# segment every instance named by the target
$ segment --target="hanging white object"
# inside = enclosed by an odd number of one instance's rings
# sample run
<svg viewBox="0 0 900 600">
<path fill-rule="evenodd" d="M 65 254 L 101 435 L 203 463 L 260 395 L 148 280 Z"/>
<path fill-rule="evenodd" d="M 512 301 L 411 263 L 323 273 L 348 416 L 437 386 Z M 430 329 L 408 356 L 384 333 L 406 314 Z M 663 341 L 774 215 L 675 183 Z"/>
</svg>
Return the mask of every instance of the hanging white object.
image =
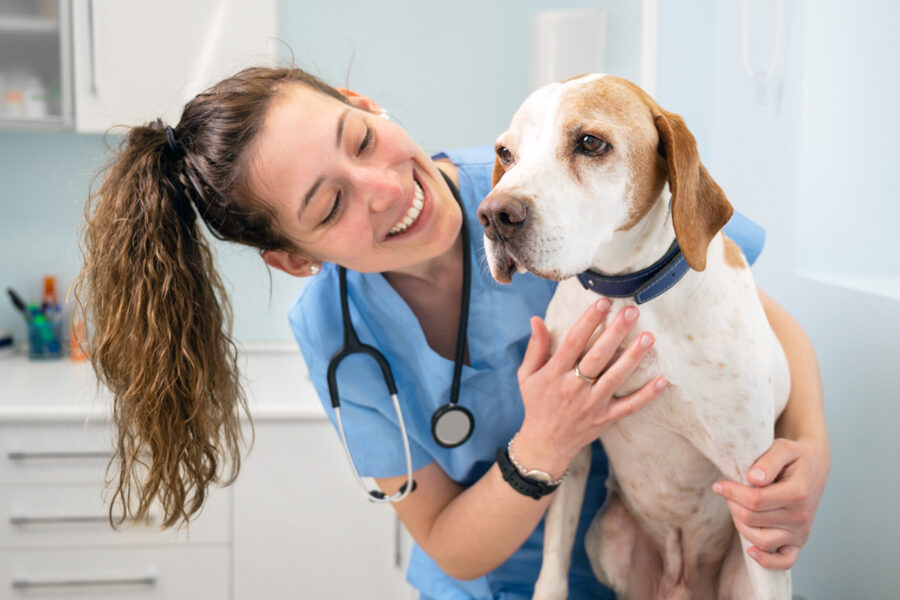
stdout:
<svg viewBox="0 0 900 600">
<path fill-rule="evenodd" d="M 603 72 L 603 64 L 605 33 L 605 19 L 603 11 L 596 9 L 547 10 L 537 13 L 532 20 L 531 35 L 530 83 L 532 91 L 548 83 L 558 81 L 584 73 Z"/>
<path fill-rule="evenodd" d="M 776 104 L 780 96 L 782 75 L 778 72 L 782 60 L 784 11 L 783 0 L 776 0 L 776 24 L 771 49 L 769 53 L 769 62 L 764 71 L 758 71 L 752 66 L 749 55 L 750 19 L 750 0 L 743 0 L 742 7 L 742 31 L 741 35 L 742 49 L 742 57 L 744 69 L 753 81 L 758 104 L 763 106 L 769 103 L 770 99 Z"/>
</svg>

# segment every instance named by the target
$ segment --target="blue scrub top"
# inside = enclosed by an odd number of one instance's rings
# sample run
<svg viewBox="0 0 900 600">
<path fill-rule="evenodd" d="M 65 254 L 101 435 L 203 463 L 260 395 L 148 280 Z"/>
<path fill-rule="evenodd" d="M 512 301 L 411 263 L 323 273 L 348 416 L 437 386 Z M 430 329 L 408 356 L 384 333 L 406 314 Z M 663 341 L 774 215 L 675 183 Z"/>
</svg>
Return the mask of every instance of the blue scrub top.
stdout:
<svg viewBox="0 0 900 600">
<path fill-rule="evenodd" d="M 529 317 L 543 316 L 557 283 L 528 274 L 516 274 L 511 284 L 502 285 L 493 280 L 487 266 L 481 229 L 475 216 L 478 205 L 490 190 L 494 155 L 492 147 L 476 147 L 438 154 L 451 160 L 458 169 L 460 190 L 471 234 L 472 279 L 468 336 L 469 365 L 463 366 L 459 403 L 473 413 L 476 425 L 470 439 L 454 450 L 438 446 L 431 436 L 431 415 L 449 401 L 454 363 L 432 351 L 413 312 L 381 274 L 347 273 L 350 315 L 360 340 L 379 349 L 391 364 L 408 433 L 414 471 L 436 460 L 449 477 L 467 487 L 482 477 L 494 462 L 494 453 L 519 430 L 524 413 L 516 375 L 530 335 Z M 337 372 L 344 430 L 360 476 L 389 477 L 407 473 L 401 436 L 391 400 L 376 362 L 358 354 L 344 360 Z M 475 580 L 457 580 L 445 574 L 418 545 L 414 545 L 406 579 L 427 597 L 438 599 L 529 599 L 541 564 L 543 520 L 521 548 L 496 570 Z M 336 423 L 325 377 L 330 359 L 343 345 L 337 266 L 327 263 L 320 274 L 308 281 L 289 311 L 289 321 L 327 415 Z M 605 499 L 606 458 L 597 442 L 573 552 L 570 573 L 570 598 L 614 598 L 614 594 L 594 580 L 583 545 L 585 530 Z M 765 237 L 763 229 L 737 212 L 724 230 L 743 250 L 751 264 L 761 252 Z"/>
</svg>

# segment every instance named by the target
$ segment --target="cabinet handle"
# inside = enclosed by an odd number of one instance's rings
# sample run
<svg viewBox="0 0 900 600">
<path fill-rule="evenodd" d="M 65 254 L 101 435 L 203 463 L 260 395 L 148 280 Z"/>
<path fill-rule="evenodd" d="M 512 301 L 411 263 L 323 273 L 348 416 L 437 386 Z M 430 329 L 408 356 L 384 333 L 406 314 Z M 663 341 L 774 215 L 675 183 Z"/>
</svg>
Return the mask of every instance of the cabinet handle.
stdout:
<svg viewBox="0 0 900 600">
<path fill-rule="evenodd" d="M 9 460 L 40 459 L 52 459 L 61 458 L 65 459 L 72 458 L 88 459 L 93 458 L 108 458 L 112 457 L 112 453 L 108 451 L 36 451 L 32 452 L 16 451 L 8 451 L 7 456 Z"/>
<path fill-rule="evenodd" d="M 12 581 L 12 588 L 17 589 L 42 588 L 77 587 L 96 586 L 119 585 L 143 585 L 154 586 L 157 582 L 157 575 L 144 576 L 102 579 L 81 579 L 59 580 L 31 580 L 23 578 L 17 578 Z"/>
<path fill-rule="evenodd" d="M 108 522 L 108 516 L 104 515 L 68 515 L 52 516 L 32 517 L 21 515 L 14 515 L 9 518 L 11 524 L 16 525 L 48 524 L 55 523 L 103 523 Z M 140 524 L 149 525 L 153 523 L 156 519 L 155 515 L 150 514 L 145 518 L 140 520 Z M 128 521 L 133 524 L 137 522 L 133 518 Z"/>
<path fill-rule="evenodd" d="M 94 97 L 98 96 L 96 72 L 95 47 L 95 33 L 94 10 L 94 0 L 88 0 L 87 10 L 88 14 L 89 55 L 90 69 L 90 89 L 91 93 Z"/>
</svg>

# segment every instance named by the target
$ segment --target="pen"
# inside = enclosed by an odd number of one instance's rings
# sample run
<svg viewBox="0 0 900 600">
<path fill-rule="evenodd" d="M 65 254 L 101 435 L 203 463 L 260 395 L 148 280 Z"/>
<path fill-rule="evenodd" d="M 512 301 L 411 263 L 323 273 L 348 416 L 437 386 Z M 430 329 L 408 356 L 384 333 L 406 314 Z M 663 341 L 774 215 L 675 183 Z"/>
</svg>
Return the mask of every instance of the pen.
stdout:
<svg viewBox="0 0 900 600">
<path fill-rule="evenodd" d="M 14 306 L 22 313 L 25 318 L 27 322 L 31 323 L 33 320 L 32 316 L 21 297 L 11 288 L 7 288 L 7 292 L 11 299 Z"/>
</svg>

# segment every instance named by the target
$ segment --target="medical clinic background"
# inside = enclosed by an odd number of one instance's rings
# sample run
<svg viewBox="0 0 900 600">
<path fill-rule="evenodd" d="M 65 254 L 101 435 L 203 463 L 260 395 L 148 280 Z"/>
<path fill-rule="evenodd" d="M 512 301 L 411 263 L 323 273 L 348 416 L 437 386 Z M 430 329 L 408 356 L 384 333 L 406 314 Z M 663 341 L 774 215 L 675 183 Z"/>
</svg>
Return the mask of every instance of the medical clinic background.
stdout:
<svg viewBox="0 0 900 600">
<path fill-rule="evenodd" d="M 426 3 L 410 0 L 389 2 L 277 0 L 279 53 L 334 85 L 350 87 L 374 98 L 429 151 L 492 143 L 531 88 L 530 24 L 539 12 L 551 9 L 601 9 L 605 17 L 603 69 L 642 84 L 664 108 L 682 115 L 697 138 L 703 162 L 737 208 L 767 229 L 766 247 L 753 270 L 758 284 L 798 320 L 814 343 L 821 366 L 832 451 L 831 474 L 810 539 L 793 571 L 795 591 L 808 599 L 900 598 L 900 529 L 897 425 L 900 415 L 895 375 L 900 357 L 900 208 L 893 180 L 900 157 L 900 49 L 895 29 L 900 20 L 900 3 L 886 1 L 788 0 L 739 0 L 477 1 Z M 36 288 L 44 274 L 55 273 L 64 291 L 80 270 L 78 243 L 83 207 L 91 177 L 106 161 L 104 136 L 65 131 L 3 131 L 0 138 L 0 283 L 22 290 Z M 294 344 L 285 313 L 302 282 L 266 268 L 256 253 L 234 245 L 215 245 L 235 311 L 234 335 L 241 342 L 286 347 Z M 0 303 L 0 328 L 24 335 L 21 318 L 7 301 Z M 335 521 L 334 535 L 353 536 Z M 190 27 L 173 26 L 172 35 L 186 35 Z M 349 470 L 338 470 L 330 476 L 350 479 Z M 327 450 L 340 451 L 335 437 Z"/>
</svg>

